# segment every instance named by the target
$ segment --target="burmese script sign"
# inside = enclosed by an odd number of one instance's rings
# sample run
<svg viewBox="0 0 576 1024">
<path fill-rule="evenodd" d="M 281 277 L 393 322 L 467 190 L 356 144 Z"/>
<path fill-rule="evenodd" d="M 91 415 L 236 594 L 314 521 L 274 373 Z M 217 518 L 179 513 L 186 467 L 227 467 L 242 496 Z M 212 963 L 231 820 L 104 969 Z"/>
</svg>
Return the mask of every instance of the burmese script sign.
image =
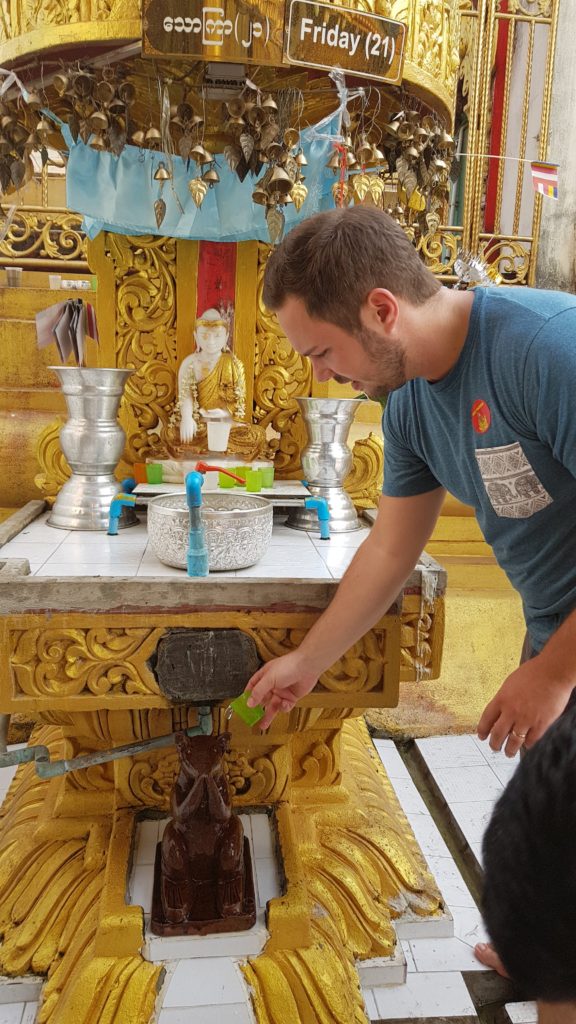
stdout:
<svg viewBox="0 0 576 1024">
<path fill-rule="evenodd" d="M 143 0 L 143 55 L 185 57 L 207 61 L 276 66 L 292 64 L 331 69 L 337 66 L 346 72 L 396 84 L 401 83 L 406 30 L 403 23 L 354 9 L 306 0 L 224 0 L 204 3 L 200 0 Z"/>
<path fill-rule="evenodd" d="M 396 84 L 401 83 L 406 27 L 403 23 L 364 12 L 327 3 L 316 3 L 311 0 L 290 0 L 287 34 L 286 55 L 290 63 L 330 69 L 336 67 L 359 76 L 374 78 Z"/>
<path fill-rule="evenodd" d="M 283 61 L 284 27 L 284 4 L 275 0 L 221 0 L 215 3 L 203 3 L 199 0 L 143 0 L 143 55 L 183 56 L 210 61 L 271 65 L 281 65 Z"/>
</svg>

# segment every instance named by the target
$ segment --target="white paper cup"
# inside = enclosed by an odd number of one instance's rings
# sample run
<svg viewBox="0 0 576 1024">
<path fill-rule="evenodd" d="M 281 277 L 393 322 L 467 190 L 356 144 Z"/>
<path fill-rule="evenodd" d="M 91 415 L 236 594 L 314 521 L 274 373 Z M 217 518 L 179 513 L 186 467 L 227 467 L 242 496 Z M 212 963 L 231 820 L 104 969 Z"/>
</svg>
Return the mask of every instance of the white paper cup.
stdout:
<svg viewBox="0 0 576 1024">
<path fill-rule="evenodd" d="M 207 420 L 207 438 L 209 451 L 218 452 L 223 452 L 227 450 L 230 432 L 232 424 L 230 421 Z"/>
</svg>

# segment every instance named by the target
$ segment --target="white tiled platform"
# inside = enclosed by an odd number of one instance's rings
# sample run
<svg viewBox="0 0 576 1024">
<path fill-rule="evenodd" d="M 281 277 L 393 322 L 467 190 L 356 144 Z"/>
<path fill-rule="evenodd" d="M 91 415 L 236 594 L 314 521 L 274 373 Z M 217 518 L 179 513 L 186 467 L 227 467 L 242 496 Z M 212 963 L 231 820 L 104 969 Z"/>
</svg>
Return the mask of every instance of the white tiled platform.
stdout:
<svg viewBox="0 0 576 1024">
<path fill-rule="evenodd" d="M 375 960 L 359 965 L 367 1013 L 371 1020 L 449 1021 L 453 1018 L 477 1021 L 474 1005 L 463 978 L 463 972 L 483 970 L 472 954 L 474 944 L 486 938 L 478 909 L 393 741 L 376 739 L 375 744 L 453 919 L 453 935 L 446 935 L 436 921 L 419 936 L 410 922 L 399 922 L 398 956 L 392 961 Z M 264 910 L 267 900 L 280 894 L 274 854 L 273 834 L 267 815 L 241 815 L 251 845 L 257 885 L 258 921 L 253 931 L 222 936 L 165 939 L 151 936 L 146 926 L 145 955 L 164 964 L 167 975 L 158 999 L 157 1024 L 255 1024 L 250 995 L 239 965 L 262 948 L 267 938 Z M 492 806 L 515 766 L 502 755 L 495 755 L 474 737 L 448 737 L 417 741 L 423 757 L 448 800 L 452 812 L 473 849 L 479 849 L 482 833 Z M 143 906 L 147 916 L 151 905 L 152 867 L 156 845 L 164 823 L 148 820 L 140 822 L 128 900 Z M 0 980 L 0 1024 L 34 1024 L 37 1009 L 38 979 L 21 979 L 21 984 Z M 507 1007 L 510 1024 L 536 1024 L 536 1009 L 533 1003 L 515 1003 Z M 4 796 L 15 769 L 0 769 L 0 799 Z M 408 928 L 410 938 L 401 938 L 402 928 Z"/>
<path fill-rule="evenodd" d="M 186 578 L 185 571 L 164 565 L 149 548 L 144 515 L 138 525 L 121 531 L 112 537 L 100 532 L 69 531 L 59 530 L 48 525 L 46 512 L 0 549 L 1 558 L 28 558 L 33 576 L 61 576 L 170 577 Z M 370 532 L 368 527 L 344 534 L 334 534 L 325 542 L 316 534 L 292 529 L 275 522 L 271 543 L 267 551 L 255 566 L 229 573 L 216 573 L 218 578 L 234 577 L 340 579 L 358 547 Z"/>
</svg>

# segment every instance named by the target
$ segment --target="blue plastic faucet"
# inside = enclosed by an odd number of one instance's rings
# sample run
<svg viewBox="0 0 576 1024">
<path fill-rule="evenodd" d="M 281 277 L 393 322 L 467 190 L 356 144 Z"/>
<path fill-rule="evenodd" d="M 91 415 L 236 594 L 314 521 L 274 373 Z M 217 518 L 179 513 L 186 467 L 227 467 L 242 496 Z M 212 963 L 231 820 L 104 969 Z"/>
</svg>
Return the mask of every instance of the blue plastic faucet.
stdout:
<svg viewBox="0 0 576 1024">
<path fill-rule="evenodd" d="M 136 485 L 136 481 L 134 477 L 129 477 L 122 480 L 119 492 L 111 502 L 109 514 L 109 524 L 107 532 L 109 536 L 116 536 L 118 532 L 120 516 L 123 508 L 127 506 L 133 507 L 136 503 L 136 497 L 131 494 Z"/>
<path fill-rule="evenodd" d="M 305 498 L 305 505 L 306 509 L 316 509 L 320 531 L 320 539 L 326 540 L 330 540 L 330 528 L 329 526 L 330 514 L 327 500 L 323 498 Z"/>
<path fill-rule="evenodd" d="M 201 490 L 204 478 L 200 472 L 192 471 L 186 475 L 186 496 L 190 519 L 189 541 L 187 555 L 187 572 L 189 576 L 198 577 L 208 576 L 208 550 L 206 544 L 204 527 L 201 516 L 202 495 Z"/>
</svg>

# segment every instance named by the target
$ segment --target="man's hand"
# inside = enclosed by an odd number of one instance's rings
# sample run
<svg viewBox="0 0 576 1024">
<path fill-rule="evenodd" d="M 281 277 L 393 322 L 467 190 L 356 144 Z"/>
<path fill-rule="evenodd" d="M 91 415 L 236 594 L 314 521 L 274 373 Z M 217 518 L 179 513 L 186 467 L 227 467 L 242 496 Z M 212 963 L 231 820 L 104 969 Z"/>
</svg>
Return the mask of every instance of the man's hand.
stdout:
<svg viewBox="0 0 576 1024">
<path fill-rule="evenodd" d="M 562 713 L 566 707 L 575 682 L 560 682 L 552 673 L 545 657 L 541 654 L 523 664 L 508 677 L 494 698 L 485 709 L 478 727 L 478 736 L 482 741 L 490 736 L 490 747 L 498 752 L 505 743 L 505 754 L 509 757 L 515 756 L 523 745 L 529 748 L 541 737 L 548 728 Z"/>
<path fill-rule="evenodd" d="M 259 724 L 261 729 L 266 729 L 277 713 L 290 711 L 296 702 L 312 690 L 319 679 L 313 668 L 308 667 L 298 649 L 284 656 L 268 662 L 252 676 L 245 689 L 252 693 L 248 701 L 248 706 L 263 705 L 266 713 Z"/>
</svg>

